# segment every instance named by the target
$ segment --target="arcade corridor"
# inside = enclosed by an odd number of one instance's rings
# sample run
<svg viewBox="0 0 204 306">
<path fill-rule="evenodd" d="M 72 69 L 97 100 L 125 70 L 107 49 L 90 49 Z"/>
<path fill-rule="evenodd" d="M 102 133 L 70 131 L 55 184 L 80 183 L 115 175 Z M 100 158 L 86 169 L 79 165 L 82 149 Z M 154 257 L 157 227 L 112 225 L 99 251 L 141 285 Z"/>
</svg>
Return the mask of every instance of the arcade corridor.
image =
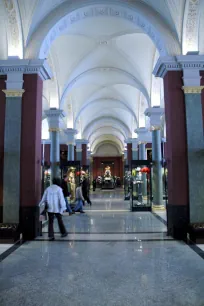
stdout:
<svg viewBox="0 0 204 306">
<path fill-rule="evenodd" d="M 45 225 L 43 236 L 32 242 L 27 242 L 20 247 L 0 263 L 0 306 L 34 305 L 43 306 L 47 305 L 60 306 L 70 305 L 74 306 L 111 305 L 124 306 L 128 305 L 150 306 L 180 306 L 203 305 L 204 297 L 203 286 L 204 274 L 203 259 L 191 248 L 183 242 L 176 241 L 166 235 L 166 225 L 156 215 L 149 212 L 133 213 L 128 211 L 128 204 L 124 204 L 122 192 L 108 191 L 97 191 L 93 197 L 93 207 L 86 207 L 86 214 L 82 215 L 65 216 L 64 219 L 70 236 L 63 239 L 56 233 L 56 241 L 52 242 L 47 241 L 47 229 Z"/>
</svg>

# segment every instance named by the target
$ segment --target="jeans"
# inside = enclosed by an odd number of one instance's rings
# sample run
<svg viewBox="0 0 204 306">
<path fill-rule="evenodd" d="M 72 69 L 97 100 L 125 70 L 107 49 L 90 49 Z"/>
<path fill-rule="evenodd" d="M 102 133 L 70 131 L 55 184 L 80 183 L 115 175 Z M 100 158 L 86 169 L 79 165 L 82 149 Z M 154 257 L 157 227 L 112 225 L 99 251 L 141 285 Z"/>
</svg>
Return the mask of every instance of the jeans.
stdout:
<svg viewBox="0 0 204 306">
<path fill-rule="evenodd" d="M 48 216 L 49 219 L 48 224 L 48 234 L 49 238 L 53 238 L 54 236 L 54 230 L 53 225 L 54 221 L 54 217 L 56 217 L 58 221 L 58 224 L 61 234 L 65 234 L 67 232 L 62 219 L 62 215 L 59 213 L 50 213 L 49 211 Z"/>
<path fill-rule="evenodd" d="M 66 207 L 68 212 L 71 213 L 72 213 L 72 210 L 68 202 L 67 196 L 66 198 L 65 196 Z"/>
<path fill-rule="evenodd" d="M 74 209 L 75 212 L 79 210 L 79 211 L 83 211 L 83 202 L 80 198 L 79 200 L 78 198 L 77 203 Z"/>
</svg>

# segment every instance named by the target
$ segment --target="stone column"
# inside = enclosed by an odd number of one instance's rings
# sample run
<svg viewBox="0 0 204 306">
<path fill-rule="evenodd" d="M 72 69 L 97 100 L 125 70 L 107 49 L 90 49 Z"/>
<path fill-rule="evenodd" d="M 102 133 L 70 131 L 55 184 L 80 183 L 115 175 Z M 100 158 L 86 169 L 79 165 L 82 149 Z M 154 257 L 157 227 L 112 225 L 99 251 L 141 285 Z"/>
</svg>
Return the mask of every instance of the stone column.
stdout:
<svg viewBox="0 0 204 306">
<path fill-rule="evenodd" d="M 203 156 L 204 148 L 203 127 L 202 104 L 201 97 L 201 93 L 204 88 L 204 86 L 200 86 L 200 73 L 199 69 L 191 68 L 183 68 L 183 78 L 184 84 L 183 88 L 185 95 L 186 124 L 187 140 L 188 173 L 189 191 L 189 201 L 190 223 L 204 223 L 204 199 L 203 186 L 202 182 L 204 181 L 204 154 Z M 202 61 L 204 65 L 204 57 L 203 57 Z M 186 57 L 185 61 L 188 59 Z"/>
<path fill-rule="evenodd" d="M 8 223 L 19 223 L 19 234 L 22 233 L 24 239 L 32 239 L 36 237 L 39 227 L 39 217 L 38 206 L 41 195 L 41 134 L 42 112 L 42 90 L 43 80 L 50 78 L 51 74 L 45 60 L 21 60 L 17 58 L 13 58 L 4 61 L 0 61 L 0 74 L 7 75 L 6 88 L 4 91 L 6 98 L 6 104 L 4 126 L 0 126 L 4 132 L 4 150 L 3 175 L 4 179 L 3 184 L 3 222 Z"/>
<path fill-rule="evenodd" d="M 6 81 L 6 77 L 4 74 L 0 80 L 0 99 L 1 103 L 0 104 L 0 223 L 4 222 L 3 221 L 3 177 L 4 159 L 4 134 L 5 120 L 6 102 L 6 98 L 5 93 L 1 90 L 6 89 L 6 84 L 5 79 Z"/>
<path fill-rule="evenodd" d="M 128 165 L 127 151 L 128 150 L 124 150 L 124 165 Z"/>
<path fill-rule="evenodd" d="M 153 209 L 163 209 L 165 208 L 163 202 L 163 191 L 162 170 L 162 165 L 161 144 L 161 134 L 160 130 L 161 126 L 161 117 L 164 113 L 164 109 L 157 107 L 151 107 L 153 108 L 148 108 L 145 112 L 146 116 L 150 117 L 150 121 L 152 133 L 152 150 L 153 172 L 152 186 L 153 196 Z"/>
<path fill-rule="evenodd" d="M 138 152 L 139 154 L 138 149 L 138 139 L 134 138 L 132 140 L 132 159 L 134 160 L 138 160 L 139 159 L 138 156 Z"/>
<path fill-rule="evenodd" d="M 21 146 L 21 129 L 22 123 L 21 119 L 22 115 L 22 96 L 25 90 L 21 88 L 23 88 L 23 73 L 7 73 L 6 89 L 2 91 L 5 93 L 6 97 L 5 127 L 4 134 L 4 161 L 3 184 L 3 223 L 19 223 L 20 197 L 20 180 Z"/>
<path fill-rule="evenodd" d="M 81 162 L 79 163 L 82 163 L 82 144 L 80 140 L 76 140 L 76 157 L 77 155 L 76 160 Z"/>
<path fill-rule="evenodd" d="M 87 165 L 90 166 L 91 152 L 91 150 L 87 150 Z"/>
<path fill-rule="evenodd" d="M 51 142 L 50 154 L 51 170 L 51 182 L 54 177 L 60 177 L 60 170 L 59 166 L 60 158 L 60 143 L 59 139 L 60 129 L 60 120 L 64 117 L 63 112 L 62 110 L 55 108 L 51 108 L 48 110 L 44 112 L 47 117 L 49 125 L 49 129 Z"/>
<path fill-rule="evenodd" d="M 65 132 L 67 136 L 68 152 L 68 161 L 73 161 L 75 160 L 74 155 L 75 139 L 75 135 L 78 133 L 77 130 L 71 128 L 67 128 L 65 131 Z"/>
<path fill-rule="evenodd" d="M 88 141 L 84 139 L 77 139 L 76 142 L 76 148 L 77 160 L 81 162 L 81 166 L 86 166 L 87 162 L 87 147 Z"/>
<path fill-rule="evenodd" d="M 174 57 L 160 57 L 154 69 L 153 74 L 157 77 L 163 78 L 164 82 L 165 119 L 166 123 L 166 139 L 167 143 L 166 150 L 166 158 L 168 173 L 168 194 L 167 219 L 168 233 L 177 239 L 186 239 L 187 235 L 187 230 L 189 222 L 189 194 L 188 171 L 187 143 L 186 120 L 185 99 L 183 91 L 181 89 L 183 85 L 183 78 L 182 66 L 179 62 L 178 58 Z M 197 56 L 198 59 L 197 64 L 194 56 L 183 56 L 183 58 L 188 59 L 188 63 L 185 64 L 186 67 L 190 67 L 194 68 L 203 66 L 199 63 L 200 56 Z"/>
<path fill-rule="evenodd" d="M 126 140 L 125 141 L 126 145 L 127 143 L 127 164 L 130 165 L 131 165 L 132 159 L 132 139 L 130 138 Z"/>
</svg>

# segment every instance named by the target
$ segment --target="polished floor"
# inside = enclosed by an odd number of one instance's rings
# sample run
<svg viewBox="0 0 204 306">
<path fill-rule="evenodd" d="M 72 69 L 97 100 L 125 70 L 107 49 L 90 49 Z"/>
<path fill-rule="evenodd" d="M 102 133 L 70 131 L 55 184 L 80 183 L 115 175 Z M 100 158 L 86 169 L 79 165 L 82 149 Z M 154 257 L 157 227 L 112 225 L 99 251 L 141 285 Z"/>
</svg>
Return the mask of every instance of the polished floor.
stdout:
<svg viewBox="0 0 204 306">
<path fill-rule="evenodd" d="M 175 241 L 166 234 L 165 213 L 153 214 L 149 212 L 139 213 L 131 213 L 128 209 L 128 203 L 124 203 L 122 191 L 97 192 L 92 198 L 93 202 L 92 208 L 87 207 L 85 215 L 64 216 L 64 220 L 69 233 L 68 237 L 61 239 L 56 224 L 56 239 L 53 243 L 47 240 L 47 226 L 44 227 L 43 236 L 39 237 L 35 241 L 25 243 L 3 260 L 0 264 L 0 306 L 15 306 L 19 305 L 32 306 L 104 306 L 192 306 L 204 306 L 204 261 L 193 249 L 183 242 Z"/>
</svg>

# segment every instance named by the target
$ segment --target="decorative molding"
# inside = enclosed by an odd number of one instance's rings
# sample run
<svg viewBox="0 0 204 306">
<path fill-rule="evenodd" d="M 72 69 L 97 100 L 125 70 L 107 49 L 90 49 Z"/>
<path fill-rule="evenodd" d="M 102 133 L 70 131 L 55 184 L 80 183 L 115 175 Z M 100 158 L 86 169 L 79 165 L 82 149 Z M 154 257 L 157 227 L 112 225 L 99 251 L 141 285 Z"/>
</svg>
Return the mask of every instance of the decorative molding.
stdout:
<svg viewBox="0 0 204 306">
<path fill-rule="evenodd" d="M 183 27 L 183 40 L 182 44 L 183 54 L 186 54 L 187 52 L 194 51 L 198 51 L 198 42 L 199 24 L 200 4 L 200 0 L 186 0 Z"/>
<path fill-rule="evenodd" d="M 19 28 L 18 17 L 18 11 L 16 11 L 17 8 L 13 0 L 4 0 L 5 10 L 6 8 L 7 14 L 7 29 L 8 49 L 8 56 L 18 56 L 22 58 L 23 57 L 22 38 L 21 32 Z"/>
<path fill-rule="evenodd" d="M 183 55 L 181 56 L 177 56 L 171 57 L 167 56 L 159 58 L 154 68 L 153 73 L 156 77 L 159 77 L 164 78 L 164 77 L 168 71 L 180 71 L 184 69 L 191 69 L 196 70 L 194 69 L 200 70 L 204 70 L 204 56 L 202 55 Z"/>
<path fill-rule="evenodd" d="M 51 79 L 52 75 L 51 71 L 46 61 L 46 60 L 39 59 L 27 60 L 14 59 L 11 59 L 7 60 L 0 60 L 0 75 L 4 75 L 13 73 L 32 74 L 38 74 L 41 78 L 43 81 L 49 79 Z"/>
<path fill-rule="evenodd" d="M 192 86 L 194 87 L 187 86 L 183 86 L 182 88 L 185 94 L 201 94 L 201 93 L 204 88 L 204 86 Z"/>
<path fill-rule="evenodd" d="M 6 97 L 22 97 L 24 92 L 26 91 L 23 89 L 16 90 L 12 90 L 8 89 L 10 90 L 1 90 L 5 93 Z"/>
</svg>

